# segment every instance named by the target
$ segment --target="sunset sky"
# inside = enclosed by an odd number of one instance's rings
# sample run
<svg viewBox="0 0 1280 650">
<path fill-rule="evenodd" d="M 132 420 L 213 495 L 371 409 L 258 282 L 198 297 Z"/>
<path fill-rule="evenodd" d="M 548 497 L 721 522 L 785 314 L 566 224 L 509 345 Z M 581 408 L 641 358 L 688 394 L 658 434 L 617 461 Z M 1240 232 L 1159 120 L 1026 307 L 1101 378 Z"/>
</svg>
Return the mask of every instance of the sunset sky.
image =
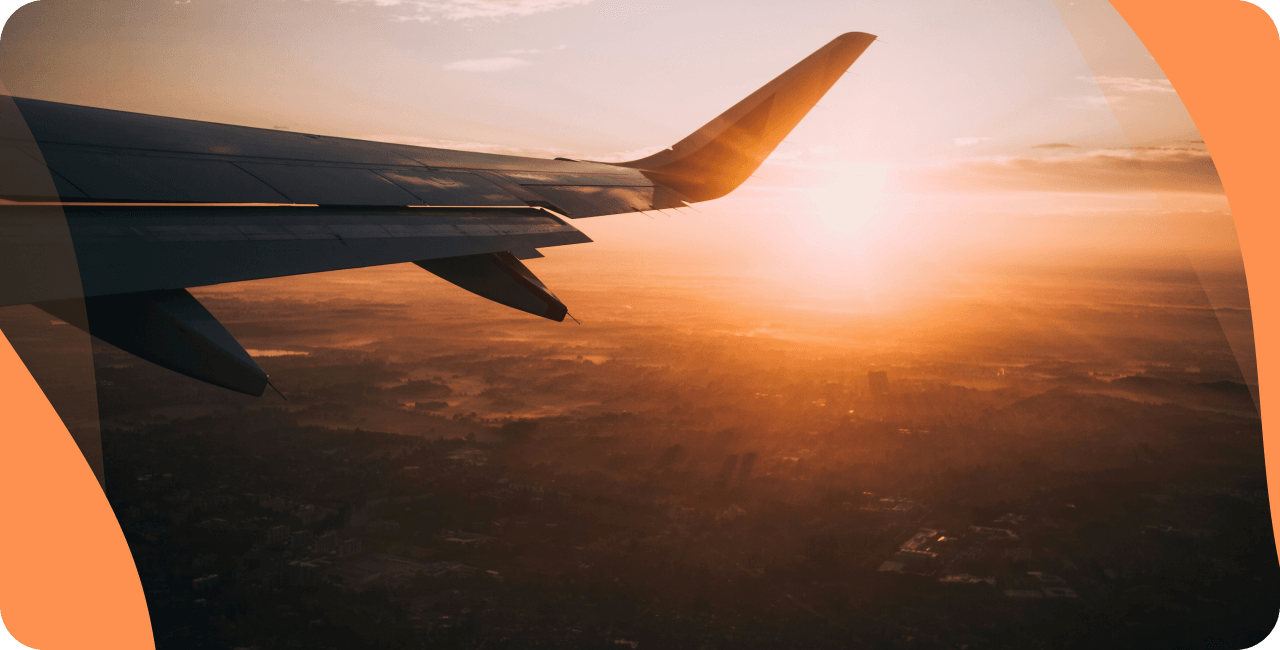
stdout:
<svg viewBox="0 0 1280 650">
<path fill-rule="evenodd" d="M 681 215 L 627 215 L 575 221 L 598 243 L 549 253 L 549 258 L 629 253 L 674 266 L 709 263 L 719 271 L 769 276 L 784 290 L 815 286 L 868 300 L 978 266 L 1018 263 L 1150 265 L 1197 263 L 1238 268 L 1238 246 L 1225 195 L 1195 128 L 1159 67 L 1105 0 L 953 2 L 717 2 L 650 4 L 589 0 L 42 0 L 15 13 L 0 45 L 0 80 L 15 95 L 179 117 L 450 148 L 602 160 L 629 160 L 672 144 L 840 33 L 865 30 L 880 37 L 758 173 L 733 195 Z"/>
</svg>

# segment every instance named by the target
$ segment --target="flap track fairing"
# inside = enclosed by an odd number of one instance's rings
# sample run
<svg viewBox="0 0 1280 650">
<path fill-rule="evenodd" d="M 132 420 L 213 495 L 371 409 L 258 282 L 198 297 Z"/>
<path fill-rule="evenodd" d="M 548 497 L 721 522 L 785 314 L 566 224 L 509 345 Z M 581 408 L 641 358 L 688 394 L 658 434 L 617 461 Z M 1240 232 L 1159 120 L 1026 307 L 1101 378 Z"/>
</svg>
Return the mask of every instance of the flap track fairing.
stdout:
<svg viewBox="0 0 1280 650">
<path fill-rule="evenodd" d="M 561 323 L 567 314 L 567 307 L 511 252 L 500 252 L 417 261 L 415 264 L 460 287 L 490 300 L 522 311 Z"/>
<path fill-rule="evenodd" d="M 267 375 L 223 326 L 185 288 L 91 297 L 81 300 L 69 300 L 35 303 L 41 309 L 126 352 L 189 377 L 253 396 L 262 396 L 268 383 Z"/>
</svg>

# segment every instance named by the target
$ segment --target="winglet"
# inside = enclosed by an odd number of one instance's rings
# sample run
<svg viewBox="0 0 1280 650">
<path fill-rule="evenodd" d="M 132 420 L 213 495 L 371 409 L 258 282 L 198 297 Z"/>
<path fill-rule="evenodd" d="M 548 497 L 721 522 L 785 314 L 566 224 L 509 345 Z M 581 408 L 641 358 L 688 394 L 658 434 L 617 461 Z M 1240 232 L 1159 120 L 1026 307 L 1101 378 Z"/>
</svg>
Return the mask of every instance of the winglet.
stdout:
<svg viewBox="0 0 1280 650">
<path fill-rule="evenodd" d="M 877 37 L 871 34 L 852 32 L 841 35 L 669 149 L 642 159 L 616 164 L 639 169 L 652 180 L 679 192 L 686 201 L 705 201 L 726 195 L 745 181 Z"/>
</svg>

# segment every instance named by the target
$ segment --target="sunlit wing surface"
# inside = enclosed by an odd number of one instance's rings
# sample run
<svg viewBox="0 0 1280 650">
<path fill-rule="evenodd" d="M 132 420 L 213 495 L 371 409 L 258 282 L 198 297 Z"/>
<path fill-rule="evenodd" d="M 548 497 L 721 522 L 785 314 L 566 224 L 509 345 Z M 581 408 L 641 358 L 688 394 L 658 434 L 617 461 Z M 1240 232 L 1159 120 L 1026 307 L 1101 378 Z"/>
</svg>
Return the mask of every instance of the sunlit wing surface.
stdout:
<svg viewBox="0 0 1280 650">
<path fill-rule="evenodd" d="M 840 36 L 668 150 L 640 160 L 615 164 L 560 159 L 552 160 L 436 149 L 211 123 L 9 97 L 17 111 L 0 111 L 0 176 L 5 250 L 0 305 L 33 303 L 61 316 L 60 301 L 85 297 L 89 317 L 72 322 L 129 351 L 189 376 L 251 394 L 261 394 L 267 378 L 221 327 L 187 327 L 186 319 L 212 319 L 184 290 L 190 287 L 412 261 L 469 291 L 536 315 L 562 321 L 565 306 L 518 260 L 541 256 L 536 249 L 591 241 L 564 219 L 677 207 L 722 196 L 743 183 L 876 37 L 852 32 Z M 79 268 L 81 287 L 45 281 L 40 253 L 50 232 L 48 221 L 64 219 Z M 182 327 L 184 336 L 126 336 L 118 325 L 130 310 L 143 313 L 132 320 L 149 328 Z M 171 349 L 190 345 L 199 355 Z M 221 354 L 225 363 L 208 363 Z"/>
</svg>

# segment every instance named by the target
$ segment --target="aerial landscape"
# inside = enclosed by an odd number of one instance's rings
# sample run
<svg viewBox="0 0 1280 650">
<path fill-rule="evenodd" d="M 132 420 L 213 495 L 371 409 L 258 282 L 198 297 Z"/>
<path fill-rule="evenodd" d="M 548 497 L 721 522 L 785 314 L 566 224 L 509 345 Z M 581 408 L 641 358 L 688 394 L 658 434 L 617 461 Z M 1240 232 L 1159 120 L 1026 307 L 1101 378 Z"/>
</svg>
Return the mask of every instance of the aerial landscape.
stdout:
<svg viewBox="0 0 1280 650">
<path fill-rule="evenodd" d="M 107 486 L 147 591 L 158 647 L 602 647 L 617 643 L 651 647 L 1043 647 L 1156 645 L 1191 639 L 1200 647 L 1245 646 L 1273 624 L 1275 565 L 1256 408 L 1212 307 L 1194 298 L 1200 283 L 1184 270 L 1115 271 L 1084 287 L 1062 285 L 1062 274 L 1043 271 L 1005 289 L 1018 301 L 958 297 L 947 307 L 967 314 L 965 329 L 932 327 L 938 315 L 847 315 L 782 301 L 739 312 L 741 286 L 712 277 L 662 275 L 661 291 L 589 281 L 563 297 L 588 316 L 582 325 L 549 323 L 490 304 L 409 266 L 205 289 L 198 295 L 257 356 L 285 396 L 247 397 L 174 375 L 98 343 L 95 352 Z M 1073 325 L 1072 337 L 1028 327 L 1013 315 L 1029 309 Z M 578 276 L 594 261 L 585 256 L 540 261 Z M 6 314 L 34 329 L 49 317 L 29 307 Z M 1245 309 L 1221 307 L 1222 323 Z"/>
</svg>

